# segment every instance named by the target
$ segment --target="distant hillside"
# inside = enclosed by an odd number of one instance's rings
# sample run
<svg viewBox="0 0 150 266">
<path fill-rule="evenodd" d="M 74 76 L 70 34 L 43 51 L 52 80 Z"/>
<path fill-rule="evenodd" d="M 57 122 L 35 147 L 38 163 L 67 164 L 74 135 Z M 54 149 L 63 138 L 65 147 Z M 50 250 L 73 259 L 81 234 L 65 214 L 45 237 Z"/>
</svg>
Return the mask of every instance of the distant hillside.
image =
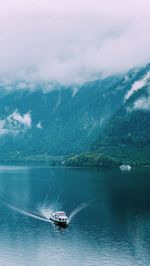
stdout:
<svg viewBox="0 0 150 266">
<path fill-rule="evenodd" d="M 124 74 L 111 76 L 104 79 L 86 83 L 82 86 L 65 88 L 59 85 L 54 85 L 49 83 L 33 84 L 23 81 L 17 81 L 14 83 L 6 84 L 0 80 L 0 160 L 23 160 L 27 158 L 30 160 L 45 160 L 54 156 L 67 156 L 71 154 L 77 154 L 89 152 L 103 154 L 115 158 L 121 159 L 126 161 L 130 158 L 139 163 L 150 163 L 150 73 L 150 64 L 145 67 L 135 69 Z"/>
</svg>

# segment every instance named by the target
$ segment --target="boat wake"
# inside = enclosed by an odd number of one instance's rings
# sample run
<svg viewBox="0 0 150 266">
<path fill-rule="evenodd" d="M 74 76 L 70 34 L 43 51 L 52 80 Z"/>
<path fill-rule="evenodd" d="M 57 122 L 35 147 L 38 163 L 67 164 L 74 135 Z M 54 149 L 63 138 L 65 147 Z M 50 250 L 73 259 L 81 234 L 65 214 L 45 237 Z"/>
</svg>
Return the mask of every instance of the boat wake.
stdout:
<svg viewBox="0 0 150 266">
<path fill-rule="evenodd" d="M 99 199 L 101 197 L 96 197 L 98 198 L 95 198 L 87 202 L 85 202 L 77 206 L 76 208 L 72 210 L 69 216 L 69 222 L 71 222 L 74 217 L 81 211 L 86 208 L 92 205 L 95 201 Z"/>
<path fill-rule="evenodd" d="M 11 194 L 11 196 L 1 191 L 1 193 L 0 202 L 7 207 L 12 210 L 28 217 L 29 217 L 39 220 L 50 223 L 52 222 L 48 219 L 49 218 L 45 216 L 35 212 L 26 210 L 21 206 L 24 205 L 13 196 Z M 16 202 L 18 206 L 17 207 L 15 203 L 13 205 L 12 202 L 15 202 Z M 19 206 L 21 207 L 18 207 Z"/>
<path fill-rule="evenodd" d="M 26 211 L 22 209 L 19 208 L 7 203 L 5 203 L 6 206 L 15 211 L 21 214 L 32 218 L 46 222 L 51 223 L 51 221 L 47 218 L 43 216 L 43 217 L 36 213 L 30 211 Z"/>
<path fill-rule="evenodd" d="M 82 210 L 89 206 L 89 203 L 82 203 L 82 204 L 78 206 L 74 209 L 72 211 L 69 216 L 69 224 L 73 218 Z"/>
<path fill-rule="evenodd" d="M 38 209 L 38 213 L 33 211 L 29 211 L 22 208 L 22 204 L 18 202 L 17 206 L 18 205 L 20 205 L 20 207 L 17 207 L 16 204 L 13 204 L 11 203 L 15 201 L 17 204 L 17 199 L 11 196 L 9 196 L 3 193 L 1 197 L 0 198 L 0 202 L 4 205 L 12 210 L 17 212 L 28 217 L 29 217 L 46 222 L 52 224 L 52 222 L 50 219 L 50 213 L 58 210 L 60 206 L 60 204 L 57 199 L 55 202 L 54 202 L 50 204 L 44 200 L 43 207 L 41 204 Z M 90 206 L 94 200 L 90 200 L 92 201 L 85 202 L 79 205 L 74 209 L 71 212 L 68 218 L 70 223 L 75 216 L 84 209 Z"/>
</svg>

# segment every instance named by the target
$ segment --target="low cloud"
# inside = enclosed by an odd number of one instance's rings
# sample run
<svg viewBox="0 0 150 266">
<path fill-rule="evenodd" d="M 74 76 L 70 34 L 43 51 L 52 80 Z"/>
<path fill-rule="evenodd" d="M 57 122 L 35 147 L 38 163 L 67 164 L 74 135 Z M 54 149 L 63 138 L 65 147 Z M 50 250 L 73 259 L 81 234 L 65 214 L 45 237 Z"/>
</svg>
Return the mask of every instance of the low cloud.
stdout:
<svg viewBox="0 0 150 266">
<path fill-rule="evenodd" d="M 133 94 L 139 90 L 141 90 L 150 80 L 150 72 L 148 72 L 143 78 L 133 83 L 133 84 L 131 88 L 127 93 L 124 98 L 125 100 L 125 101 L 129 99 Z"/>
<path fill-rule="evenodd" d="M 134 104 L 134 110 L 143 110 L 150 111 L 150 96 L 146 97 L 143 97 L 137 100 Z"/>
<path fill-rule="evenodd" d="M 2 120 L 0 120 L 0 136 L 8 134 L 17 135 L 18 133 L 22 133 L 27 131 L 27 130 L 31 128 L 32 124 L 32 120 L 31 117 L 30 112 L 26 113 L 22 115 L 17 110 L 10 114 L 9 116 Z"/>
<path fill-rule="evenodd" d="M 42 129 L 43 127 L 42 128 L 42 123 L 39 121 L 36 126 L 38 129 Z"/>
<path fill-rule="evenodd" d="M 0 33 L 1 39 L 0 56 L 1 60 L 0 69 L 0 75 L 8 79 L 21 79 L 33 82 L 42 80 L 47 81 L 58 82 L 64 84 L 77 84 L 89 80 L 99 78 L 102 74 L 107 75 L 128 70 L 130 68 L 148 63 L 150 60 L 150 19 L 149 12 L 150 4 L 149 0 L 121 0 L 90 0 L 86 1 L 60 0 L 51 1 L 47 0 L 21 0 L 6 0 L 1 4 L 0 17 Z M 25 84 L 21 83 L 19 88 L 24 88 Z"/>
<path fill-rule="evenodd" d="M 11 114 L 8 118 L 9 121 L 12 121 L 20 124 L 28 128 L 32 127 L 31 126 L 32 120 L 31 121 L 31 116 L 29 112 L 23 115 L 21 115 L 17 110 Z"/>
</svg>

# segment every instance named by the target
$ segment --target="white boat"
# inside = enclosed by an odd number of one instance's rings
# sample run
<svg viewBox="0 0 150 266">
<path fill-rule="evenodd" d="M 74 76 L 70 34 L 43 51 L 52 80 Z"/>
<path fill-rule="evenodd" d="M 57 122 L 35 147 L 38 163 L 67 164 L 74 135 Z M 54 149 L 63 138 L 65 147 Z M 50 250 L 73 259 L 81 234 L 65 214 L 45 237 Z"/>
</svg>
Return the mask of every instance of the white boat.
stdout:
<svg viewBox="0 0 150 266">
<path fill-rule="evenodd" d="M 121 165 L 120 168 L 120 170 L 125 171 L 130 171 L 131 170 L 131 166 L 129 165 Z"/>
<path fill-rule="evenodd" d="M 57 224 L 61 226 L 65 226 L 69 225 L 69 220 L 66 214 L 63 210 L 62 210 L 55 212 L 51 212 L 50 215 L 50 220 L 54 222 L 56 224 Z"/>
</svg>

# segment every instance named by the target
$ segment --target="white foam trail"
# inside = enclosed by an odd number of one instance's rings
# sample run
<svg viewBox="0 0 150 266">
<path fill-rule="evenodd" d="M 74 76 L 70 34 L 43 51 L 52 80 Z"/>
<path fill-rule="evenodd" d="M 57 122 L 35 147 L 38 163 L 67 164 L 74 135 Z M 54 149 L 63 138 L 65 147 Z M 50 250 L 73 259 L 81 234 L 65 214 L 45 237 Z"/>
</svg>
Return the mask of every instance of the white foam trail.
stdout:
<svg viewBox="0 0 150 266">
<path fill-rule="evenodd" d="M 45 202 L 44 206 L 39 206 L 39 214 L 33 212 L 27 211 L 21 208 L 19 208 L 9 203 L 13 199 L 15 199 L 16 202 L 16 198 L 8 195 L 4 193 L 3 192 L 1 198 L 0 196 L 0 201 L 6 206 L 15 211 L 23 215 L 39 220 L 52 224 L 51 220 L 49 218 L 51 212 L 54 212 L 58 210 L 58 204 L 60 208 L 59 196 L 57 200 L 53 202 L 48 206 L 47 202 Z M 96 200 L 100 198 L 101 197 L 97 197 L 97 198 L 81 204 L 74 209 L 72 211 L 69 216 L 69 224 L 73 218 L 82 210 L 89 206 Z M 0 188 L 0 192 L 2 189 L 3 188 Z"/>
<path fill-rule="evenodd" d="M 89 203 L 82 203 L 82 204 L 75 208 L 71 213 L 69 217 L 69 224 L 71 221 L 77 213 L 78 213 L 82 210 L 90 205 Z"/>
<path fill-rule="evenodd" d="M 35 219 L 36 219 L 46 222 L 50 223 L 52 222 L 48 219 L 38 215 L 39 214 L 35 214 L 31 212 L 26 211 L 22 209 L 16 207 L 10 204 L 5 203 L 6 206 L 15 211 L 23 215 L 34 218 Z"/>
<path fill-rule="evenodd" d="M 83 203 L 75 208 L 70 214 L 69 218 L 69 222 L 71 222 L 71 221 L 77 213 L 78 213 L 82 210 L 91 205 L 97 200 L 101 197 L 100 196 L 87 202 Z"/>
<path fill-rule="evenodd" d="M 49 219 L 50 214 L 52 211 L 52 209 L 45 207 L 41 208 L 39 210 L 42 216 L 43 216 L 47 219 Z"/>
</svg>

